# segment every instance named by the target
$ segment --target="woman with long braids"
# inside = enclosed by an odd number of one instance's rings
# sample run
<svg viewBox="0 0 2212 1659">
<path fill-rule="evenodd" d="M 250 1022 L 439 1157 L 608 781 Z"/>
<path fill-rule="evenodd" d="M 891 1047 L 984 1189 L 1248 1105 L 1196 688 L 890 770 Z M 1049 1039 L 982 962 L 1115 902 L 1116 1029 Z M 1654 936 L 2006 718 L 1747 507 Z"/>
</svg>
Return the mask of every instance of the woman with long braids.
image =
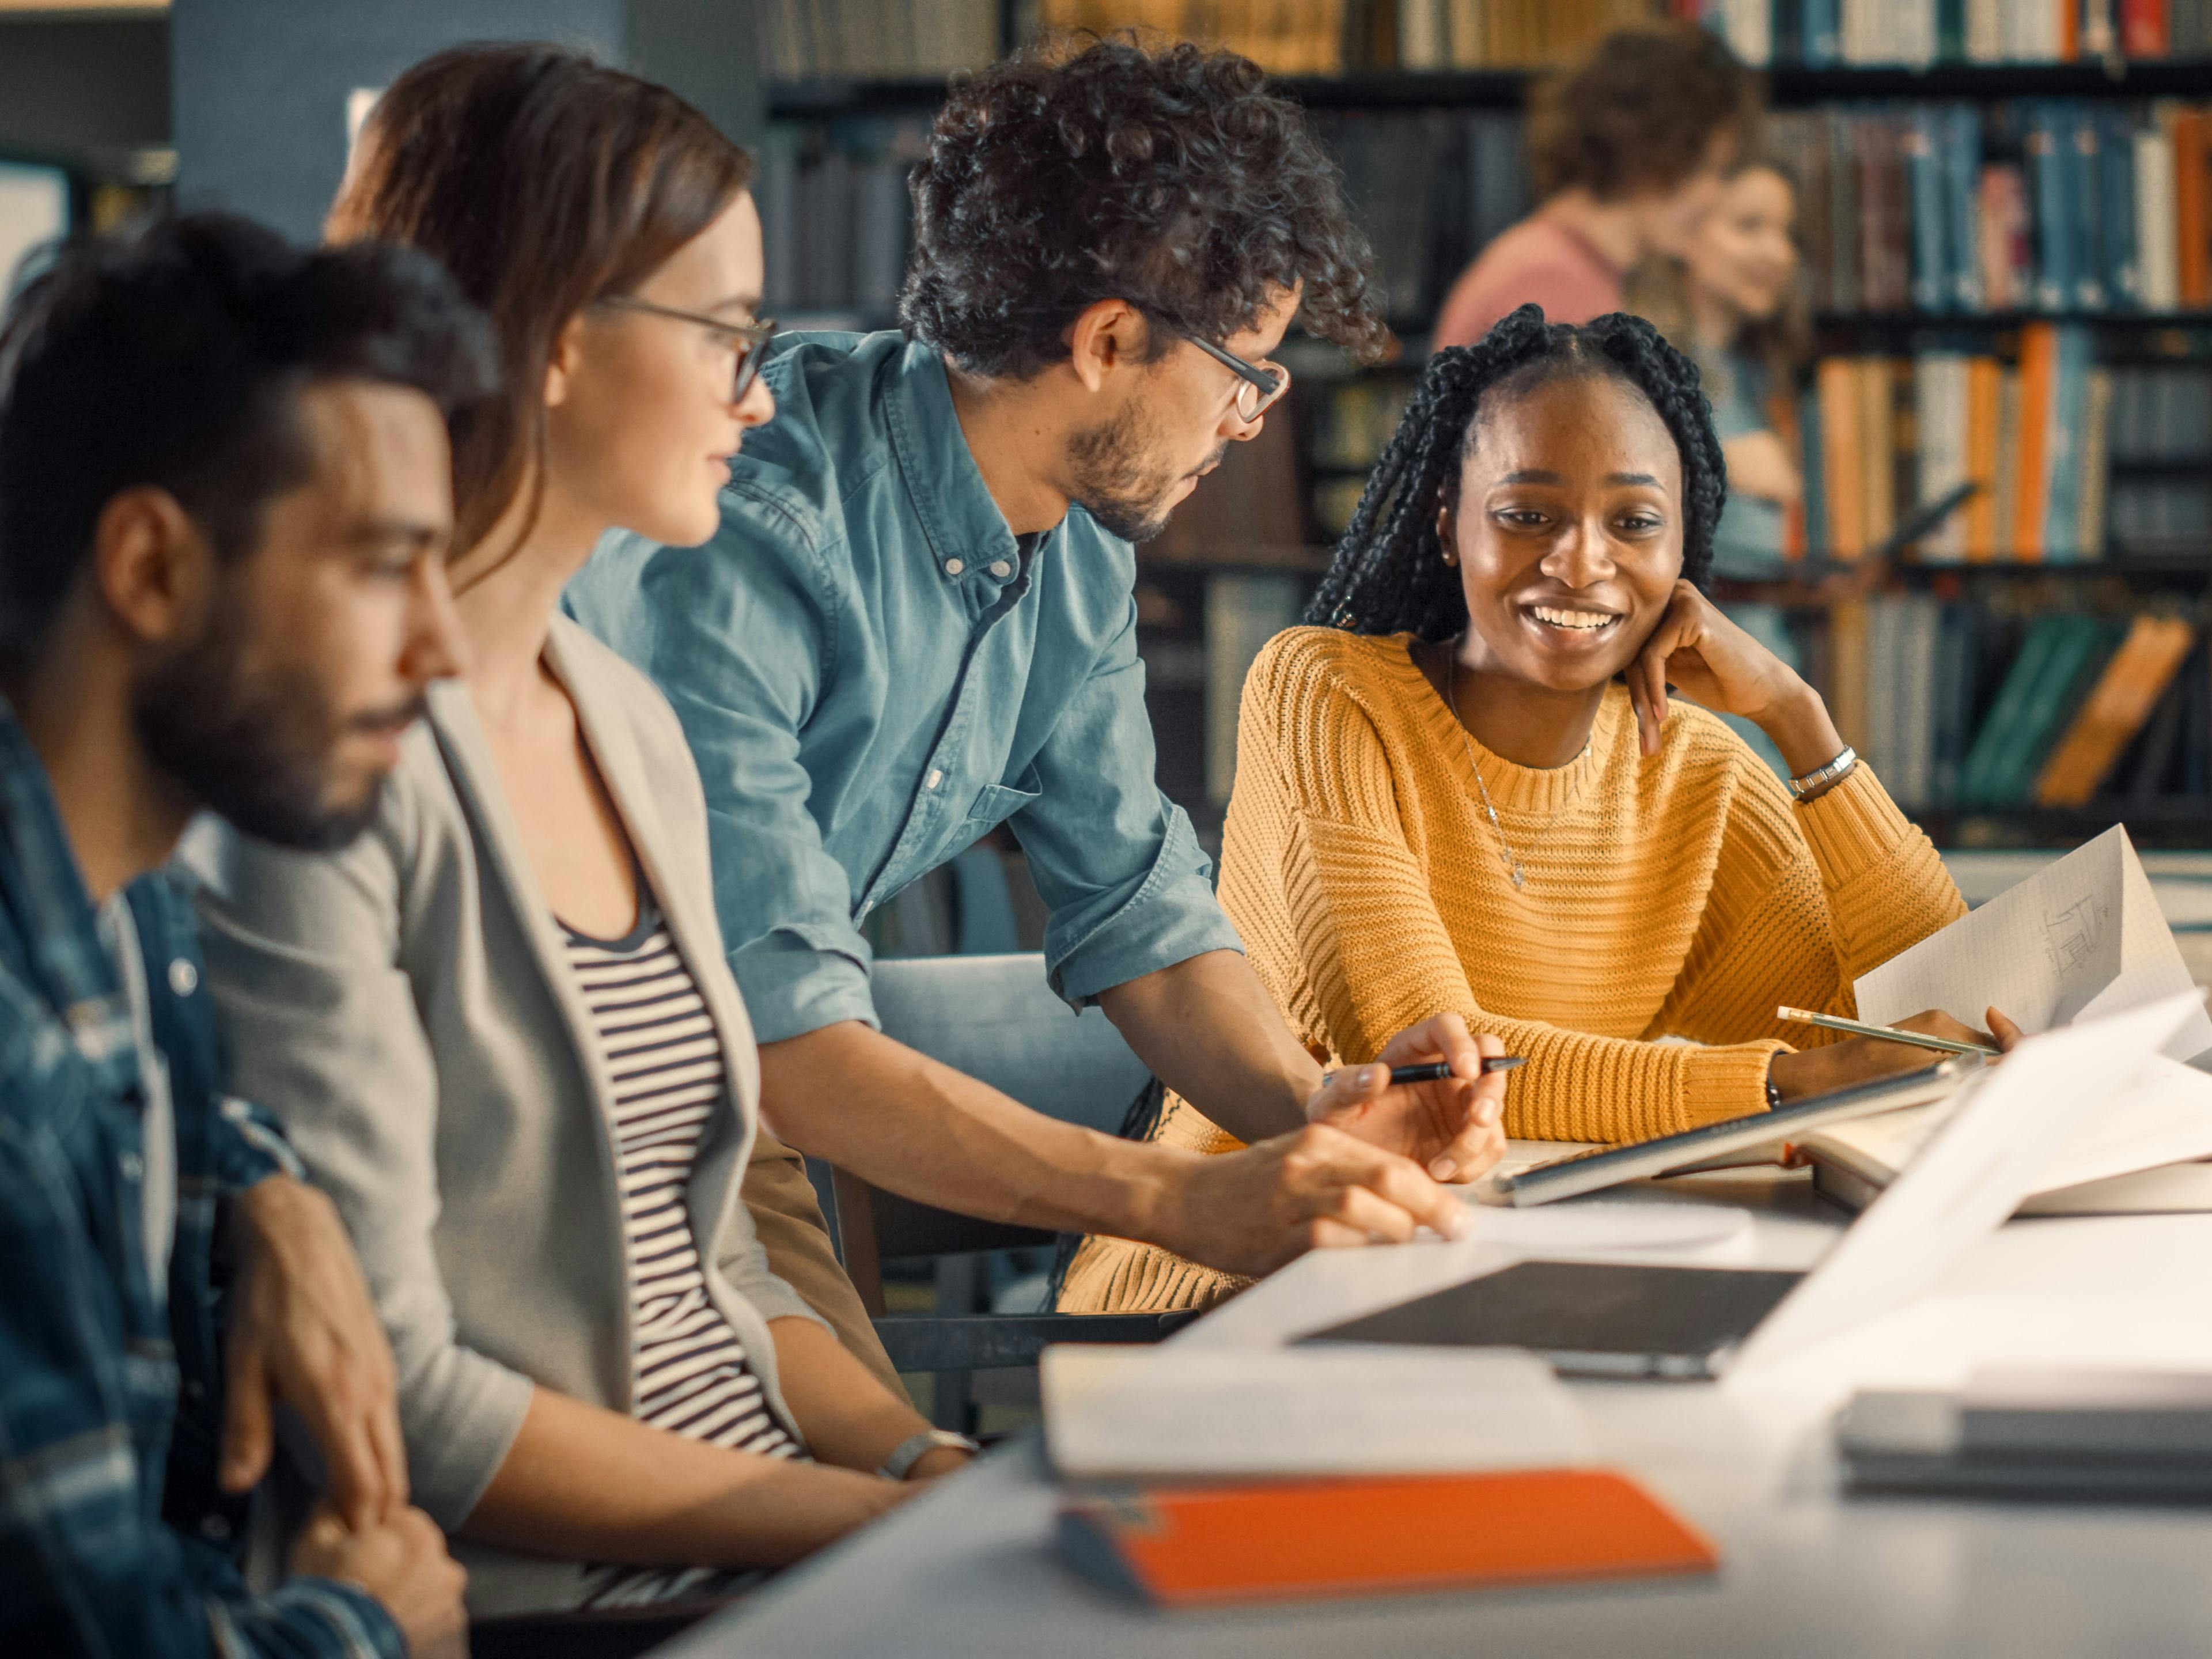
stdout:
<svg viewBox="0 0 2212 1659">
<path fill-rule="evenodd" d="M 1514 1137 L 1635 1141 L 1928 1063 L 1925 1050 L 1801 1028 L 1778 1034 L 1778 1005 L 1852 1012 L 1853 979 L 1965 913 L 1937 854 L 1841 739 L 1818 693 L 1716 609 L 1702 592 L 1726 490 L 1723 461 L 1694 367 L 1640 319 L 1615 313 L 1582 326 L 1553 325 L 1524 305 L 1475 344 L 1431 359 L 1302 627 L 1271 641 L 1246 680 L 1220 891 L 1262 979 L 1323 1063 L 1364 1064 L 1389 1033 L 1446 1010 L 1496 1033 L 1529 1063 L 1511 1078 L 1504 1126 Z M 1148 1247 L 1093 1237 L 1076 1255 L 1060 1306 L 1079 1311 L 1202 1306 L 1239 1284 Z M 1157 1136 L 1208 1153 L 1237 1143 L 1171 1096 Z M 1743 714 L 1772 738 L 1790 769 L 1787 788 L 1716 714 Z M 1957 1038 L 1973 1035 L 1939 1012 L 1908 1024 Z"/>
</svg>

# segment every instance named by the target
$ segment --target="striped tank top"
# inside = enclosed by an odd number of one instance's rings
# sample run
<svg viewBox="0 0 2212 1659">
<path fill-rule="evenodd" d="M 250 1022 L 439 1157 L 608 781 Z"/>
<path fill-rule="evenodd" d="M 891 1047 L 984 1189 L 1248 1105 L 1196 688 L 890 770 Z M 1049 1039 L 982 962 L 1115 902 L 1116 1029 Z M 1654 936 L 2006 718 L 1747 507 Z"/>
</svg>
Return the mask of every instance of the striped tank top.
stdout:
<svg viewBox="0 0 2212 1659">
<path fill-rule="evenodd" d="M 562 924 L 568 959 L 591 1014 L 594 1035 L 613 1082 L 612 1116 L 632 1282 L 635 1417 L 658 1428 L 718 1445 L 775 1457 L 804 1456 L 804 1448 L 776 1421 L 740 1340 L 708 1296 L 687 1203 L 687 1187 L 707 1126 L 724 1101 L 726 1081 L 722 1045 L 696 983 L 647 887 L 640 881 L 640 917 L 629 935 L 619 940 L 594 939 Z M 726 1575 L 706 1570 L 623 1571 L 592 1598 L 595 1605 L 632 1604 L 711 1587 Z"/>
</svg>

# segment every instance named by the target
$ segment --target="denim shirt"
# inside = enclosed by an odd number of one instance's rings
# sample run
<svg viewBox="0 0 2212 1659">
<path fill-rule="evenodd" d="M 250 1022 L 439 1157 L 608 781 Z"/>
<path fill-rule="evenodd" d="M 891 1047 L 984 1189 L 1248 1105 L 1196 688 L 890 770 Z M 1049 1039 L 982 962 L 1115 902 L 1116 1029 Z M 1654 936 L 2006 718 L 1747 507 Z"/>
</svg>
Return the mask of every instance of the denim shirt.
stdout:
<svg viewBox="0 0 2212 1659">
<path fill-rule="evenodd" d="M 156 872 L 126 892 L 152 1036 L 168 1071 L 178 1193 L 166 1281 L 156 1276 L 140 1188 L 148 1176 L 143 1060 L 131 1010 L 36 753 L 0 702 L 0 1652 L 46 1655 L 398 1659 L 404 1641 L 386 1611 L 358 1588 L 318 1578 L 293 1579 L 268 1597 L 250 1596 L 234 1562 L 245 1508 L 216 1485 L 222 1423 L 222 1306 L 213 1261 L 219 1202 L 270 1176 L 301 1168 L 265 1113 L 220 1092 L 216 1042 L 189 896 L 177 876 Z"/>
<path fill-rule="evenodd" d="M 1187 817 L 1158 792 L 1136 637 L 1133 550 L 1075 508 L 1054 529 L 1019 544 L 985 486 L 957 422 L 943 363 L 933 349 L 885 334 L 799 334 L 779 341 L 764 374 L 779 404 L 775 420 L 749 434 L 722 497 L 720 532 L 702 549 L 670 548 L 628 533 L 611 536 L 567 590 L 569 612 L 653 678 L 679 714 L 707 788 L 720 921 L 733 969 L 763 1042 L 852 1018 L 875 1024 L 860 921 L 906 885 L 1006 822 L 1020 842 L 1051 916 L 1044 948 L 1054 989 L 1072 1002 L 1212 949 L 1240 949 Z"/>
</svg>

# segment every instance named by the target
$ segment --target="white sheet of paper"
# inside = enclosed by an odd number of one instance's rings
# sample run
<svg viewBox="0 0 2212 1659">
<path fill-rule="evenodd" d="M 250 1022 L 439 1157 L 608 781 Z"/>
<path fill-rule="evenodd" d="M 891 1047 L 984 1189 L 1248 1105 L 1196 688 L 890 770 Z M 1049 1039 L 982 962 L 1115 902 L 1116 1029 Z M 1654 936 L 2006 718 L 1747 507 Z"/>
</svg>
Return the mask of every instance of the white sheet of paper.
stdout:
<svg viewBox="0 0 2212 1659">
<path fill-rule="evenodd" d="M 1074 1480 L 1448 1472 L 1568 1467 L 1589 1462 L 1592 1446 L 1578 1409 L 1545 1363 L 1519 1350 L 1386 1346 L 1218 1350 L 1063 1343 L 1046 1349 L 1040 1369 L 1047 1448 L 1056 1471 Z"/>
<path fill-rule="evenodd" d="M 2124 827 L 2118 825 L 1859 979 L 1854 988 L 1860 1019 L 1886 1025 L 1935 1007 L 1978 1028 L 1993 1005 L 2033 1036 L 2082 1018 L 2121 1012 L 2191 988 L 2194 983 Z M 2212 1048 L 2212 1019 L 2201 1006 L 2162 1050 L 2184 1061 Z"/>
<path fill-rule="evenodd" d="M 2184 1161 L 2212 1158 L 2212 1077 L 2162 1055 L 2154 1058 L 2069 1139 L 2063 1152 L 2051 1162 L 2030 1196 Z M 1846 1123 L 1808 1138 L 1808 1144 L 1838 1143 L 1894 1170 L 1902 1170 L 1946 1115 L 1959 1108 L 1960 1099 Z"/>
</svg>

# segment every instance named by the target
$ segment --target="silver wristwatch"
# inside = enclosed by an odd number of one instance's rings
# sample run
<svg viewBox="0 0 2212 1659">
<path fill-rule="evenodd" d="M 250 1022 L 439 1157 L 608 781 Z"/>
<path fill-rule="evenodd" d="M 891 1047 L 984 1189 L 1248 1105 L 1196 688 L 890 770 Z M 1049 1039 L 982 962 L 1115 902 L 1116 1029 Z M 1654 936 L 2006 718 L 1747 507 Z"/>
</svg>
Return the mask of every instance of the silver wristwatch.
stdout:
<svg viewBox="0 0 2212 1659">
<path fill-rule="evenodd" d="M 952 1431 L 933 1428 L 917 1432 L 901 1443 L 886 1456 L 878 1473 L 890 1480 L 903 1481 L 915 1463 L 933 1450 L 943 1449 L 960 1449 L 975 1455 L 982 1449 L 977 1442 L 965 1436 Z"/>
<path fill-rule="evenodd" d="M 1856 766 L 1859 758 L 1852 747 L 1846 745 L 1832 761 L 1806 774 L 1787 779 L 1787 787 L 1793 799 L 1802 799 L 1811 793 L 1817 793 L 1844 777 Z"/>
</svg>

